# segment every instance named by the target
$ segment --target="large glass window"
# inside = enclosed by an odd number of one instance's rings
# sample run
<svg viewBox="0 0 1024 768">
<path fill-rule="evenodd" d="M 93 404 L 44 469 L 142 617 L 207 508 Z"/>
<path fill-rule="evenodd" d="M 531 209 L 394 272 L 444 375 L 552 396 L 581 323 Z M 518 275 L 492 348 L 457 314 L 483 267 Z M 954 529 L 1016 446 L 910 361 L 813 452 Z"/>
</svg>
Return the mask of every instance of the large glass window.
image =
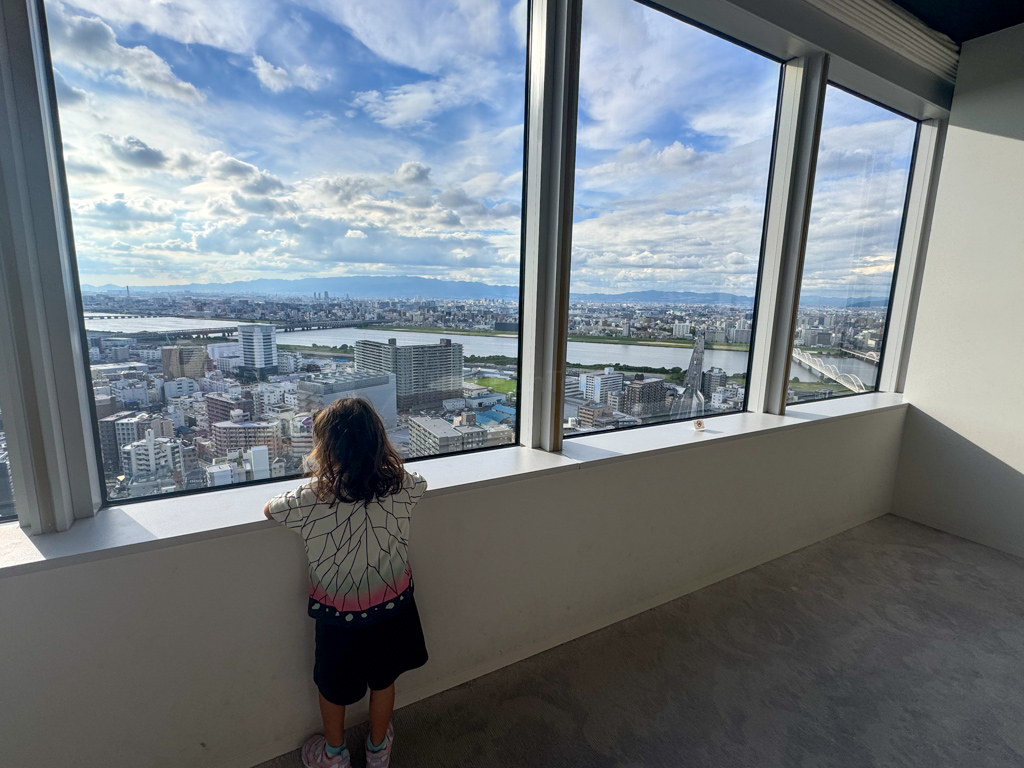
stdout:
<svg viewBox="0 0 1024 768">
<path fill-rule="evenodd" d="M 749 354 L 781 64 L 632 0 L 585 0 L 583 14 L 564 430 L 567 435 L 738 411 L 745 408 Z"/>
<path fill-rule="evenodd" d="M 916 134 L 917 123 L 831 85 L 826 92 L 822 125 L 787 400 L 792 403 L 876 390 Z"/>
<path fill-rule="evenodd" d="M 394 442 L 409 458 L 510 444 L 515 442 L 527 4 L 525 0 L 467 3 L 456 0 L 383 0 L 329 3 L 281 0 L 241 4 L 88 0 L 46 1 L 46 11 L 83 302 L 99 440 L 108 499 L 122 499 L 294 475 L 311 446 L 311 415 L 338 397 L 364 396 L 376 406 Z"/>
</svg>

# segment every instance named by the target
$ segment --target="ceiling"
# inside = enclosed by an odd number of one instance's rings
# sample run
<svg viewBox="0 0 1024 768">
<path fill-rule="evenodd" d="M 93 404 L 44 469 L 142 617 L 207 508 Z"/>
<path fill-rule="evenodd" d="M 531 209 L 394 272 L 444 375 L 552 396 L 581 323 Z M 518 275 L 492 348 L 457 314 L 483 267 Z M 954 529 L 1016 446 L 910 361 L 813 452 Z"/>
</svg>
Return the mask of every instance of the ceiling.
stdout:
<svg viewBox="0 0 1024 768">
<path fill-rule="evenodd" d="M 967 40 L 1019 24 L 1024 22 L 1024 2 L 1020 0 L 894 0 L 894 2 L 916 16 L 932 28 L 945 34 L 959 44 Z"/>
</svg>

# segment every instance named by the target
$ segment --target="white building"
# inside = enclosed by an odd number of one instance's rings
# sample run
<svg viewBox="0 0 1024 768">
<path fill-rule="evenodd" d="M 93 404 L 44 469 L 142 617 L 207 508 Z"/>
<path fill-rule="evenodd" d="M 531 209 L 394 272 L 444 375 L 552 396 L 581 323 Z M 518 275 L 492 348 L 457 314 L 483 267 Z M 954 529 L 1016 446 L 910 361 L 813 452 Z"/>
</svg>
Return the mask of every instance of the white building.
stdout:
<svg viewBox="0 0 1024 768">
<path fill-rule="evenodd" d="M 143 438 L 122 447 L 122 465 L 127 475 L 135 482 L 160 478 L 172 478 L 175 473 L 181 474 L 183 470 L 181 440 L 168 437 L 157 437 L 152 429 L 147 429 Z"/>
<path fill-rule="evenodd" d="M 183 377 L 164 382 L 163 388 L 164 398 L 189 396 L 199 391 L 199 385 L 195 380 Z"/>
<path fill-rule="evenodd" d="M 242 357 L 242 346 L 241 342 L 226 342 L 222 343 L 216 343 L 207 345 L 207 352 L 210 358 L 215 361 L 225 357 Z"/>
<path fill-rule="evenodd" d="M 588 400 L 599 403 L 607 404 L 609 395 L 622 392 L 624 383 L 624 376 L 622 372 L 617 372 L 611 367 L 606 367 L 602 373 L 587 372 L 581 375 L 579 381 L 579 387 L 584 396 Z"/>
<path fill-rule="evenodd" d="M 376 373 L 369 371 L 356 371 L 343 373 L 328 373 L 310 376 L 307 380 L 296 382 L 296 407 L 305 412 L 313 413 L 341 398 L 360 397 L 370 402 L 388 429 L 394 428 L 397 424 L 397 415 L 396 374 Z"/>
<path fill-rule="evenodd" d="M 268 324 L 240 324 L 238 328 L 239 342 L 241 346 L 243 363 L 245 367 L 257 370 L 268 368 L 276 368 L 278 361 L 278 354 L 276 336 L 276 326 Z"/>
</svg>

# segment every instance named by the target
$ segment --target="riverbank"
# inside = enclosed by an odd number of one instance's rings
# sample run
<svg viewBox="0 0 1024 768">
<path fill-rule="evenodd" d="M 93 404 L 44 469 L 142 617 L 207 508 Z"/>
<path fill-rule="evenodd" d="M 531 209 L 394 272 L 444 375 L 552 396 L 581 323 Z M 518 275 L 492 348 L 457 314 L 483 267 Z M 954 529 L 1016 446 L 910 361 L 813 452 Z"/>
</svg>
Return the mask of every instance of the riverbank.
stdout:
<svg viewBox="0 0 1024 768">
<path fill-rule="evenodd" d="M 694 348 L 693 340 L 677 339 L 650 340 L 627 337 L 613 337 L 578 335 L 570 335 L 567 340 L 571 342 L 672 348 Z M 517 338 L 517 334 L 479 329 L 470 330 L 415 326 L 396 326 L 376 325 L 366 327 L 381 331 L 395 331 L 436 334 L 451 333 L 457 335 L 508 338 Z M 748 351 L 750 345 L 725 343 L 706 343 L 705 348 L 729 351 Z"/>
</svg>

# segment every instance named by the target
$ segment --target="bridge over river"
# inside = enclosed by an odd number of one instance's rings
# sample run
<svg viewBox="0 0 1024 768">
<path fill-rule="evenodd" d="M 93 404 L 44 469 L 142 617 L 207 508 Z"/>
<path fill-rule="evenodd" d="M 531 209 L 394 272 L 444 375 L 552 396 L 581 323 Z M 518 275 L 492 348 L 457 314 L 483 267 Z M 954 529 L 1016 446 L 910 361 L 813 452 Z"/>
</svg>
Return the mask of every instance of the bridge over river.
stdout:
<svg viewBox="0 0 1024 768">
<path fill-rule="evenodd" d="M 824 362 L 820 357 L 795 348 L 792 354 L 793 361 L 801 366 L 818 374 L 821 378 L 836 382 L 855 393 L 863 393 L 869 389 L 858 376 L 850 373 L 841 372 L 836 365 Z M 861 354 L 857 353 L 850 353 L 855 357 L 863 361 L 878 365 L 878 353 Z"/>
</svg>

